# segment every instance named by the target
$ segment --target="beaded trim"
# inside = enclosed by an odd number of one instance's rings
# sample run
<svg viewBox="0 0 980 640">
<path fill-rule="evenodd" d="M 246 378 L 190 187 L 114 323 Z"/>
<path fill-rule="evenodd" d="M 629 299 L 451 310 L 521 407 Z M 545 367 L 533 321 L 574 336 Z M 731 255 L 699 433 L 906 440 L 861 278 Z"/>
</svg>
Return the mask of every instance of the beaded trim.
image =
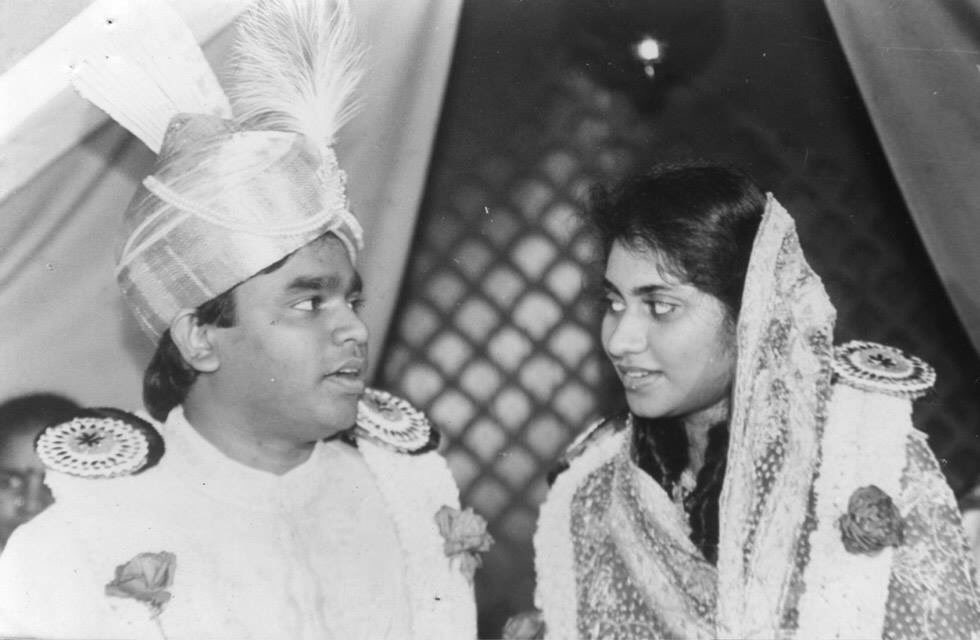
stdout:
<svg viewBox="0 0 980 640">
<path fill-rule="evenodd" d="M 425 415 L 405 400 L 380 389 L 367 388 L 358 405 L 355 434 L 368 438 L 380 446 L 399 453 L 417 454 L 432 450 L 438 446 L 439 434 L 431 425 Z"/>
<path fill-rule="evenodd" d="M 935 370 L 928 364 L 919 358 L 905 353 L 900 349 L 875 343 L 862 341 L 851 341 L 835 348 L 833 360 L 833 369 L 843 383 L 861 390 L 912 399 L 922 396 L 934 385 L 936 378 Z"/>
<path fill-rule="evenodd" d="M 100 417 L 78 417 L 69 421 L 48 427 L 38 437 L 35 447 L 38 456 L 47 469 L 82 478 L 111 478 L 135 474 L 154 464 L 162 451 L 162 439 L 153 429 L 142 429 L 119 419 Z"/>
</svg>

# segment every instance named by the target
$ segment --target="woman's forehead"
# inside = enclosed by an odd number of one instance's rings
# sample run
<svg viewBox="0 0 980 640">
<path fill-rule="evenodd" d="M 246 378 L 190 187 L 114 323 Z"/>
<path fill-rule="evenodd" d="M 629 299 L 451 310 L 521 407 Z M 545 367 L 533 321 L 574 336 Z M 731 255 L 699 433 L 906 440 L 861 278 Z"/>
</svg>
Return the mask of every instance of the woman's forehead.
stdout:
<svg viewBox="0 0 980 640">
<path fill-rule="evenodd" d="M 673 262 L 658 250 L 648 247 L 629 245 L 616 240 L 612 246 L 607 261 L 605 274 L 607 280 L 618 286 L 622 283 L 630 288 L 650 286 L 677 288 L 690 286 L 685 278 L 680 277 Z"/>
</svg>

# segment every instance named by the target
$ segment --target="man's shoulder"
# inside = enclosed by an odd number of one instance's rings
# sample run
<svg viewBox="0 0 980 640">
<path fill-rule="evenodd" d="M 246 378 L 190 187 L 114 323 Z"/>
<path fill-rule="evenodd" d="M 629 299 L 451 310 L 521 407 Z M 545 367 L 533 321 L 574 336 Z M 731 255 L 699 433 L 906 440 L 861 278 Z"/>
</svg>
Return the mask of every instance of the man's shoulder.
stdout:
<svg viewBox="0 0 980 640">
<path fill-rule="evenodd" d="M 101 481 L 138 475 L 155 466 L 164 455 L 165 445 L 157 424 L 148 416 L 108 407 L 79 410 L 71 419 L 47 427 L 37 436 L 35 450 L 38 457 L 48 471 L 86 480 Z"/>
<path fill-rule="evenodd" d="M 437 449 L 440 441 L 440 433 L 431 424 L 423 412 L 415 407 L 405 399 L 379 389 L 368 388 L 358 405 L 356 425 L 351 433 L 354 439 L 359 441 L 364 440 L 388 450 L 409 455 L 417 455 Z"/>
</svg>

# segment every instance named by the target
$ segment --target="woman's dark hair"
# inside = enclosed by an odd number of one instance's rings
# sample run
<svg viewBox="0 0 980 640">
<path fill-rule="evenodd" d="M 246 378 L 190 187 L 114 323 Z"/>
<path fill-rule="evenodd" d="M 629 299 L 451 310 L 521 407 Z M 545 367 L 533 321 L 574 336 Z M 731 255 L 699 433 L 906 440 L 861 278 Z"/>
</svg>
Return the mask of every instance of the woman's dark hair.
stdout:
<svg viewBox="0 0 980 640">
<path fill-rule="evenodd" d="M 745 277 L 752 246 L 766 203 L 766 196 L 753 180 L 737 169 L 711 164 L 665 164 L 656 166 L 646 173 L 628 178 L 611 189 L 596 187 L 591 193 L 590 221 L 599 238 L 605 258 L 617 240 L 632 249 L 656 251 L 663 260 L 670 274 L 721 300 L 734 318 L 738 314 Z"/>
<path fill-rule="evenodd" d="M 593 189 L 589 217 L 607 259 L 614 243 L 619 242 L 631 249 L 657 252 L 669 274 L 719 299 L 726 307 L 733 324 L 738 314 L 751 250 L 766 204 L 766 196 L 753 180 L 735 168 L 699 163 L 657 165 L 644 174 L 628 178 L 612 189 Z M 704 465 L 698 475 L 696 488 L 684 501 L 692 529 L 691 538 L 711 563 L 717 561 L 719 499 L 724 478 L 728 436 L 727 424 L 718 424 L 710 430 Z M 633 440 L 636 463 L 671 494 L 688 464 L 688 441 L 683 425 L 678 418 L 636 419 Z"/>
</svg>

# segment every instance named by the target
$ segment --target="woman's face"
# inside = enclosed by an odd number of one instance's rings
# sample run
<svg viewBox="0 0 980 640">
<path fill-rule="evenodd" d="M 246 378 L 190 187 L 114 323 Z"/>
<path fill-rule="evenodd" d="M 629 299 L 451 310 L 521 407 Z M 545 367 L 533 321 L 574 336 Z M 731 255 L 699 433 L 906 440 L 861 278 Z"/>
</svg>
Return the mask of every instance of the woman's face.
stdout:
<svg viewBox="0 0 980 640">
<path fill-rule="evenodd" d="M 629 408 L 637 416 L 652 418 L 670 416 L 690 420 L 702 415 L 727 417 L 727 406 L 735 365 L 734 325 L 725 306 L 719 299 L 669 275 L 657 253 L 649 250 L 634 250 L 617 241 L 612 246 L 605 273 L 605 310 L 602 323 L 602 344 L 623 383 Z"/>
</svg>

